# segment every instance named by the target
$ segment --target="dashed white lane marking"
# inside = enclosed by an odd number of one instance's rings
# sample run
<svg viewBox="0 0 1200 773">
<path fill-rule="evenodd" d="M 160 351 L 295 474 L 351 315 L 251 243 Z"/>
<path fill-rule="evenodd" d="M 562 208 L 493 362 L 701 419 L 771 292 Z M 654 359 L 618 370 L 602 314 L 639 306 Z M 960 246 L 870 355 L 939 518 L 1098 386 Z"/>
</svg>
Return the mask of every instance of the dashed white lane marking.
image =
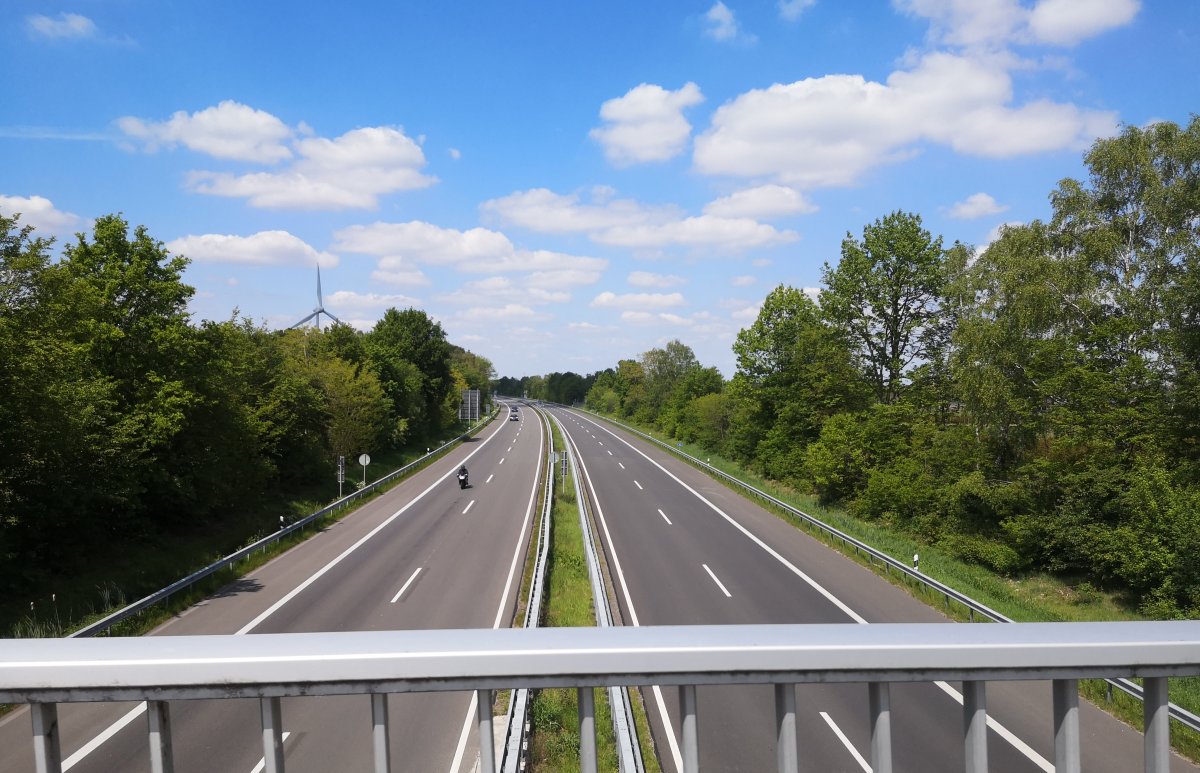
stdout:
<svg viewBox="0 0 1200 773">
<path fill-rule="evenodd" d="M 662 510 L 663 509 L 658 509 L 658 512 L 666 522 L 669 525 L 673 525 L 670 520 Z"/>
<path fill-rule="evenodd" d="M 475 503 L 478 500 L 472 500 L 466 507 L 462 512 L 465 515 L 471 508 Z"/>
<path fill-rule="evenodd" d="M 485 484 L 491 482 L 491 481 L 494 477 L 494 473 L 493 473 L 485 480 Z"/>
<path fill-rule="evenodd" d="M 635 479 L 634 483 L 638 488 L 640 490 L 644 490 L 641 484 Z"/>
<path fill-rule="evenodd" d="M 620 468 L 624 470 L 625 468 L 623 464 L 624 463 L 618 462 L 618 464 L 620 467 Z"/>
<path fill-rule="evenodd" d="M 721 582 L 707 564 L 702 564 L 702 566 L 706 572 L 727 598 L 731 598 L 731 594 Z"/>
<path fill-rule="evenodd" d="M 259 773 L 265 770 L 265 757 L 264 759 L 260 759 L 259 763 L 252 769 L 251 773 Z M 285 742 L 291 734 L 290 731 L 282 733 L 282 740 Z"/>
<path fill-rule="evenodd" d="M 607 450 L 607 453 L 611 456 L 613 456 L 613 452 L 611 450 Z"/>
<path fill-rule="evenodd" d="M 415 580 L 423 568 L 418 567 L 395 596 L 391 599 L 391 603 L 395 604 Z"/>
<path fill-rule="evenodd" d="M 861 767 L 865 773 L 871 773 L 871 767 L 864 758 L 857 750 L 840 728 L 829 715 L 829 714 L 821 710 L 820 714 L 846 748 Z"/>
<path fill-rule="evenodd" d="M 499 464 L 503 464 L 506 458 L 507 457 L 502 457 L 502 458 L 499 463 Z"/>
</svg>

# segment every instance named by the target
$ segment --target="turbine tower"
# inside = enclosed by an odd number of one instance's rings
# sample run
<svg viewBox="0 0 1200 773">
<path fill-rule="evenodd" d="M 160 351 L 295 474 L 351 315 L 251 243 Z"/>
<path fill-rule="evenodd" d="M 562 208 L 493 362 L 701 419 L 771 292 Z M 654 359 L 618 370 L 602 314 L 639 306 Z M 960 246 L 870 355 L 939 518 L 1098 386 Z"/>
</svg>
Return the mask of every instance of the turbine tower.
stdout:
<svg viewBox="0 0 1200 773">
<path fill-rule="evenodd" d="M 341 323 L 340 319 L 328 312 L 323 307 L 323 296 L 321 287 L 320 268 L 318 262 L 317 267 L 317 305 L 311 313 L 293 325 L 288 329 L 293 329 L 315 319 L 315 326 L 320 331 L 320 316 L 323 314 L 334 322 Z"/>
</svg>

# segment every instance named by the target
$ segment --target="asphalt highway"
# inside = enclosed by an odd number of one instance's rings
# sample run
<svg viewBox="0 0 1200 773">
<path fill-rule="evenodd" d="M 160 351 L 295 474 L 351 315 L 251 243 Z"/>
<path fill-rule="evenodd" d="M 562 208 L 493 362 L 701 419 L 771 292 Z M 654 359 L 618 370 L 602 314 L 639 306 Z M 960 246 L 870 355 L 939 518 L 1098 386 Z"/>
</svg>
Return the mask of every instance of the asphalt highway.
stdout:
<svg viewBox="0 0 1200 773">
<path fill-rule="evenodd" d="M 256 635 L 278 632 L 482 628 L 508 626 L 513 621 L 526 549 L 535 522 L 538 476 L 546 451 L 541 425 L 532 411 L 525 411 L 521 421 L 509 421 L 503 410 L 500 419 L 485 427 L 479 435 L 343 519 L 154 631 L 153 636 L 200 634 Z M 473 692 L 389 695 L 391 767 L 393 771 L 457 771 L 473 769 L 477 758 Z M 371 770 L 371 700 L 365 696 L 284 699 L 282 707 L 286 769 L 301 772 Z M 262 771 L 260 708 L 257 700 L 175 702 L 171 704 L 175 771 Z M 59 707 L 64 768 L 80 772 L 149 771 L 144 704 L 72 704 Z M 21 708 L 0 721 L 0 771 L 33 771 L 30 712 Z M 470 487 L 461 491 L 454 473 L 464 462 L 470 470 Z"/>
<path fill-rule="evenodd" d="M 948 622 L 940 613 L 653 444 L 578 412 L 555 409 L 578 453 L 581 478 L 595 506 L 597 524 L 624 625 L 803 623 Z M 713 771 L 766 771 L 776 769 L 774 696 L 771 685 L 744 687 L 699 687 L 697 693 L 701 769 Z M 894 767 L 896 771 L 949 772 L 964 770 L 961 684 L 893 684 L 890 695 Z M 798 741 L 801 770 L 823 773 L 869 771 L 870 741 L 867 685 L 801 685 L 797 691 Z M 1002 772 L 1052 771 L 1054 758 L 1051 689 L 1049 682 L 987 684 L 989 770 Z M 1083 771 L 1125 773 L 1143 769 L 1142 735 L 1083 701 L 1080 706 Z M 659 757 L 666 771 L 680 770 L 677 688 L 655 688 L 642 690 Z M 1196 767 L 1174 756 L 1171 771 L 1197 771 Z"/>
</svg>

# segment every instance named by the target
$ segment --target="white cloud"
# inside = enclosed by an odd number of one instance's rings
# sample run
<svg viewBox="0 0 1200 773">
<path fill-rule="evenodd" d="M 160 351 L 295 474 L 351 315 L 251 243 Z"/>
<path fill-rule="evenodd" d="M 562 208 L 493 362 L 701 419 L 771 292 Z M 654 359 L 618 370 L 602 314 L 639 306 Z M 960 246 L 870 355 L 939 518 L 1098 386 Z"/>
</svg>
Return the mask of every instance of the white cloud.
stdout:
<svg viewBox="0 0 1200 773">
<path fill-rule="evenodd" d="M 460 150 L 456 148 L 449 148 L 448 153 L 451 159 L 456 160 L 460 160 L 462 155 Z"/>
<path fill-rule="evenodd" d="M 275 116 L 228 99 L 216 105 L 194 113 L 179 111 L 166 121 L 152 122 L 129 116 L 117 119 L 116 125 L 128 137 L 141 141 L 148 151 L 181 144 L 189 149 L 219 158 L 264 163 L 275 163 L 292 157 L 292 152 L 286 144 L 293 136 L 293 131 Z"/>
<path fill-rule="evenodd" d="M 494 306 L 499 302 L 507 302 L 518 305 L 537 304 L 561 304 L 570 300 L 570 294 L 559 289 L 547 289 L 541 286 L 534 286 L 505 277 L 496 276 L 467 283 L 453 292 L 439 296 L 439 300 L 451 303 L 474 306 Z"/>
<path fill-rule="evenodd" d="M 495 322 L 504 322 L 521 321 L 544 317 L 528 307 L 520 304 L 511 303 L 496 307 L 490 307 L 478 306 L 467 309 L 457 314 L 458 318 L 470 321 Z"/>
<path fill-rule="evenodd" d="M 744 189 L 709 203 L 704 209 L 705 214 L 728 218 L 746 217 L 755 219 L 798 214 L 808 214 L 816 212 L 818 208 L 797 191 L 791 188 L 773 184 Z"/>
<path fill-rule="evenodd" d="M 695 140 L 694 161 L 699 171 L 708 174 L 772 178 L 781 183 L 806 188 L 853 185 L 871 168 L 906 158 L 918 151 L 920 142 L 937 142 L 965 154 L 997 158 L 1054 150 L 1086 148 L 1097 137 L 1113 135 L 1117 127 L 1116 113 L 1080 109 L 1073 105 L 1042 100 L 1012 108 L 1013 88 L 1010 76 L 997 62 L 936 51 L 921 58 L 913 69 L 893 72 L 886 83 L 871 82 L 858 75 L 832 75 L 758 89 L 743 94 L 715 111 L 710 128 Z"/>
<path fill-rule="evenodd" d="M 643 311 L 647 309 L 661 309 L 679 306 L 684 304 L 684 299 L 681 293 L 639 293 L 618 295 L 610 291 L 604 291 L 597 295 L 589 305 L 596 308 L 609 308 L 633 311 Z"/>
<path fill-rule="evenodd" d="M 1063 46 L 1073 46 L 1086 39 L 1129 23 L 1140 10 L 1140 0 L 1040 0 L 1029 7 L 1016 0 L 893 0 L 896 6 L 909 14 L 931 20 L 930 36 L 933 42 L 966 48 L 997 50 L 1011 44 L 1042 43 Z"/>
<path fill-rule="evenodd" d="M 118 129 L 149 151 L 180 145 L 216 158 L 272 165 L 291 162 L 280 171 L 239 173 L 196 170 L 187 175 L 187 187 L 197 193 L 247 199 L 253 207 L 293 209 L 320 209 L 375 208 L 381 195 L 427 187 L 437 181 L 419 171 L 427 162 L 419 144 L 397 127 L 368 127 L 351 130 L 336 138 L 315 137 L 304 123 L 293 129 L 273 115 L 231 100 L 195 113 L 178 112 L 165 122 L 150 122 L 131 116 L 117 120 Z"/>
<path fill-rule="evenodd" d="M 648 287 L 665 288 L 675 286 L 686 283 L 686 279 L 682 277 L 674 275 L 666 275 L 658 274 L 642 271 L 633 271 L 627 276 L 627 281 L 631 286 L 640 287 Z"/>
<path fill-rule="evenodd" d="M 618 226 L 592 235 L 593 240 L 605 245 L 642 249 L 676 246 L 735 251 L 774 246 L 795 241 L 800 237 L 794 231 L 780 231 L 771 226 L 746 218 L 728 218 L 702 215 L 660 225 Z"/>
<path fill-rule="evenodd" d="M 385 255 L 379 258 L 376 270 L 372 272 L 371 278 L 376 281 L 403 287 L 416 287 L 429 286 L 432 282 L 418 267 L 402 257 Z"/>
<path fill-rule="evenodd" d="M 600 114 L 606 125 L 592 130 L 588 135 L 601 144 L 609 161 L 619 166 L 668 160 L 682 152 L 691 132 L 691 125 L 683 116 L 683 110 L 703 102 L 704 98 L 697 84 L 690 82 L 677 91 L 668 91 L 657 85 L 644 83 L 632 89 L 625 96 L 608 100 L 602 105 Z"/>
<path fill-rule="evenodd" d="M 80 224 L 81 218 L 75 214 L 58 210 L 49 199 L 36 195 L 28 197 L 0 195 L 0 213 L 8 217 L 20 214 L 18 226 L 32 226 L 35 230 L 34 237 L 49 237 L 69 234 Z"/>
<path fill-rule="evenodd" d="M 722 2 L 718 0 L 704 15 L 705 27 L 705 35 L 719 42 L 731 43 L 736 42 L 751 44 L 756 41 L 756 36 L 744 32 L 740 26 L 733 11 Z"/>
<path fill-rule="evenodd" d="M 1029 28 L 1039 41 L 1071 47 L 1085 39 L 1127 24 L 1136 16 L 1140 9 L 1140 0 L 1092 0 L 1085 2 L 1078 0 L 1043 0 L 1034 7 L 1029 20 Z"/>
<path fill-rule="evenodd" d="M 969 196 L 964 200 L 956 203 L 950 207 L 949 216 L 956 219 L 972 219 L 1000 213 L 1008 209 L 1008 206 L 998 204 L 993 197 L 987 193 L 979 192 Z"/>
<path fill-rule="evenodd" d="M 401 294 L 360 293 L 352 291 L 341 290 L 330 294 L 325 300 L 330 307 L 348 314 L 363 315 L 379 314 L 390 308 L 406 308 L 420 306 L 421 300 Z M 367 326 L 373 326 L 373 322 Z"/>
<path fill-rule="evenodd" d="M 544 188 L 517 192 L 484 202 L 480 208 L 484 213 L 494 215 L 505 222 L 542 233 L 565 233 L 594 231 L 615 226 L 667 221 L 678 216 L 678 211 L 672 207 L 646 207 L 631 199 L 612 199 L 613 189 L 603 188 L 593 192 L 593 204 L 581 203 L 579 194 L 561 195 Z"/>
<path fill-rule="evenodd" d="M 55 19 L 44 15 L 31 15 L 25 18 L 28 31 L 35 36 L 51 39 L 82 39 L 95 37 L 98 32 L 96 25 L 90 18 L 74 13 L 60 13 Z"/>
<path fill-rule="evenodd" d="M 173 253 L 183 255 L 197 262 L 220 262 L 270 266 L 308 266 L 319 265 L 327 267 L 338 266 L 339 256 L 326 252 L 318 251 L 302 240 L 286 231 L 273 230 L 260 232 L 249 236 L 224 235 L 220 234 L 188 235 L 168 242 L 165 247 Z"/>
<path fill-rule="evenodd" d="M 735 277 L 731 280 L 731 284 L 736 287 L 744 287 L 752 285 L 757 281 L 756 277 L 749 275 L 741 275 Z"/>
<path fill-rule="evenodd" d="M 580 278 L 596 275 L 607 267 L 608 260 L 541 250 L 517 249 L 503 233 L 482 228 L 476 228 L 465 231 L 443 228 L 420 220 L 403 223 L 378 223 L 348 227 L 335 232 L 335 250 L 378 256 L 381 260 L 380 269 L 385 271 L 384 260 L 407 265 L 422 264 L 451 266 L 460 271 L 475 273 L 518 272 L 580 272 L 560 274 L 558 278 L 588 281 Z"/>
<path fill-rule="evenodd" d="M 816 0 L 778 0 L 777 5 L 780 15 L 784 19 L 788 21 L 795 21 L 802 15 L 804 11 L 816 4 Z"/>
</svg>

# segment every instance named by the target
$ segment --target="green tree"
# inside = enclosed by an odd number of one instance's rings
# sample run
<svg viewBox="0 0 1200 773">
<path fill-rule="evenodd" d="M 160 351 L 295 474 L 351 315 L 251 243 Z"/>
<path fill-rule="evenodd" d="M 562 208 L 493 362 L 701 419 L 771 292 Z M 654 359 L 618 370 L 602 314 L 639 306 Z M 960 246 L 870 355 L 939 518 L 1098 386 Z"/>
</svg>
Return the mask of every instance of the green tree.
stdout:
<svg viewBox="0 0 1200 773">
<path fill-rule="evenodd" d="M 937 321 L 941 294 L 945 278 L 945 254 L 940 236 L 935 239 L 923 228 L 918 215 L 896 211 L 865 227 L 861 242 L 848 233 L 842 244 L 841 259 L 836 269 L 825 263 L 820 304 L 825 317 L 845 332 L 854 344 L 878 400 L 885 403 L 896 402 L 903 390 L 910 367 L 928 357 L 928 331 Z"/>
</svg>

